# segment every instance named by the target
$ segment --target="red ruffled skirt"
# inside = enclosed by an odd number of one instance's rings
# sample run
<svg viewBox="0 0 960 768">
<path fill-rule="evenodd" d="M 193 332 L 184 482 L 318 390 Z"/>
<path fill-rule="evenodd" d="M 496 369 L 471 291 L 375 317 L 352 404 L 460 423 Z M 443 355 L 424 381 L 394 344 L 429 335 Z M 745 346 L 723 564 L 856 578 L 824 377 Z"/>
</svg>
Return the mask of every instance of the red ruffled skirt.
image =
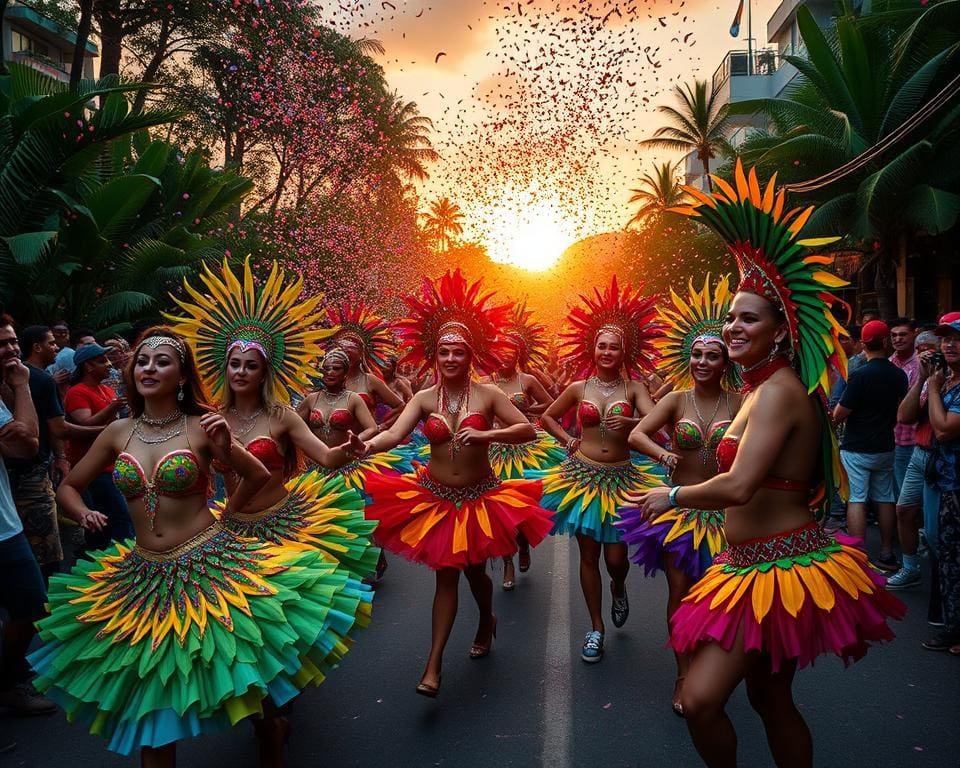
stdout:
<svg viewBox="0 0 960 768">
<path fill-rule="evenodd" d="M 540 481 L 487 479 L 473 486 L 450 487 L 433 480 L 424 466 L 417 466 L 415 473 L 397 476 L 369 474 L 365 490 L 372 500 L 365 510 L 366 517 L 377 521 L 374 537 L 379 544 L 392 552 L 435 569 L 464 567 L 515 553 L 518 549 L 517 536 L 521 532 L 534 547 L 552 530 L 552 513 L 540 507 L 541 486 Z"/>
<path fill-rule="evenodd" d="M 774 673 L 786 662 L 796 660 L 800 668 L 811 664 L 818 655 L 834 653 L 848 663 L 864 656 L 871 643 L 895 638 L 887 623 L 888 618 L 902 619 L 907 607 L 884 588 L 885 580 L 869 567 L 865 553 L 850 544 L 855 541 L 849 537 L 828 535 L 816 522 L 793 531 L 732 546 L 718 555 L 701 580 L 690 589 L 671 621 L 671 645 L 678 653 L 691 653 L 703 642 L 717 642 L 726 650 L 731 649 L 742 625 L 745 651 L 761 651 L 769 655 Z"/>
</svg>

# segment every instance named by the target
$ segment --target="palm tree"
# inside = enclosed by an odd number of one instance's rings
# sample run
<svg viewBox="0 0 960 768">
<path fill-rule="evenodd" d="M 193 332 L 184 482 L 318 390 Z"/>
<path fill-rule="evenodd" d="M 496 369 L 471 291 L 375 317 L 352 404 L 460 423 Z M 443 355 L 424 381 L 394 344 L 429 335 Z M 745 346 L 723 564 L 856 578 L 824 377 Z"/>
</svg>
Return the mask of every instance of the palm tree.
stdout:
<svg viewBox="0 0 960 768">
<path fill-rule="evenodd" d="M 728 114 L 726 105 L 719 103 L 713 90 L 708 90 L 707 81 L 696 80 L 692 89 L 689 84 L 679 85 L 674 89 L 679 101 L 679 108 L 663 105 L 657 107 L 657 111 L 669 117 L 673 124 L 658 128 L 653 138 L 641 141 L 639 146 L 680 151 L 685 153 L 694 152 L 703 165 L 708 191 L 712 189 L 710 178 L 710 160 L 716 157 L 717 153 L 727 148 L 728 144 L 726 138 L 729 126 Z"/>
<path fill-rule="evenodd" d="M 429 177 L 424 164 L 439 160 L 439 155 L 433 148 L 428 134 L 434 127 L 429 117 L 420 114 L 416 102 L 404 102 L 398 94 L 394 93 L 386 113 L 386 124 L 383 129 L 385 137 L 385 159 L 389 167 L 388 173 L 392 175 L 395 181 L 424 181 Z"/>
<path fill-rule="evenodd" d="M 805 170 L 805 179 L 827 176 L 817 184 L 799 186 L 805 201 L 820 204 L 808 225 L 812 231 L 850 236 L 856 240 L 874 244 L 862 261 L 861 276 L 872 274 L 882 316 L 896 316 L 896 269 L 905 259 L 919 230 L 934 235 L 952 229 L 960 214 L 960 197 L 956 193 L 960 180 L 960 107 L 944 107 L 907 134 L 900 131 L 956 74 L 960 48 L 955 34 L 945 35 L 944 29 L 955 29 L 960 19 L 960 1 L 947 0 L 924 8 L 916 5 L 906 13 L 897 2 L 876 2 L 871 12 L 858 17 L 848 11 L 837 19 L 836 44 L 832 45 L 805 6 L 798 7 L 797 22 L 808 53 L 805 58 L 786 57 L 800 72 L 799 82 L 785 97 L 738 103 L 734 112 L 763 111 L 771 118 L 775 131 L 744 159 L 754 159 L 767 174 L 793 164 Z M 832 172 L 856 158 L 858 166 L 842 174 Z"/>
<path fill-rule="evenodd" d="M 452 203 L 446 196 L 431 203 L 429 212 L 422 214 L 424 221 L 424 230 L 436 243 L 439 252 L 444 253 L 448 251 L 451 244 L 452 236 L 460 235 L 464 232 L 461 223 L 464 217 L 458 205 Z"/>
<path fill-rule="evenodd" d="M 628 228 L 635 223 L 641 223 L 648 219 L 660 216 L 668 209 L 682 204 L 685 196 L 681 188 L 681 182 L 676 173 L 681 161 L 672 164 L 668 162 L 653 166 L 653 173 L 647 172 L 643 174 L 638 188 L 629 190 L 633 193 L 628 202 L 632 204 L 640 202 L 640 206 L 624 228 Z"/>
</svg>

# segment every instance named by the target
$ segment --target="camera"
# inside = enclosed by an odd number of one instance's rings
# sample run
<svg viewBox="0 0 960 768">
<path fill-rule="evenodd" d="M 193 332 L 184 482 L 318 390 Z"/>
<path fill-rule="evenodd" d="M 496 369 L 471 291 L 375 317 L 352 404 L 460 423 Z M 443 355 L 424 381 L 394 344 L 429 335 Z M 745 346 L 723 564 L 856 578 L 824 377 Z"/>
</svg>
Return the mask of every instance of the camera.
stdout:
<svg viewBox="0 0 960 768">
<path fill-rule="evenodd" d="M 945 375 L 949 375 L 949 368 L 945 357 L 942 352 L 937 351 L 930 355 L 928 359 L 929 364 L 940 370 Z"/>
</svg>

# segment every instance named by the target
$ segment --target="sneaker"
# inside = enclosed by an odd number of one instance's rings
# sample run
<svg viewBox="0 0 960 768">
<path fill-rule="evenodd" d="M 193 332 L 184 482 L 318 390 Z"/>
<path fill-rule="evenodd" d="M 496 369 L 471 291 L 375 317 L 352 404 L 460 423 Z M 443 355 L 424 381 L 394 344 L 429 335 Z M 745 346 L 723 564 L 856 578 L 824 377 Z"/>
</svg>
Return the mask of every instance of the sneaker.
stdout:
<svg viewBox="0 0 960 768">
<path fill-rule="evenodd" d="M 55 712 L 57 708 L 54 702 L 38 693 L 31 683 L 22 683 L 4 691 L 0 691 L 0 708 L 12 709 L 16 715 L 30 715 L 51 714 Z"/>
<path fill-rule="evenodd" d="M 602 658 L 603 654 L 603 644 L 604 636 L 602 632 L 594 630 L 587 633 L 582 648 L 581 657 L 584 662 L 591 663 L 599 662 Z"/>
<path fill-rule="evenodd" d="M 910 569 L 902 567 L 894 574 L 887 579 L 886 586 L 889 589 L 902 589 L 920 585 L 922 581 L 920 570 Z"/>
<path fill-rule="evenodd" d="M 927 622 L 931 627 L 940 628 L 945 627 L 945 622 L 941 619 L 930 618 Z"/>
<path fill-rule="evenodd" d="M 960 631 L 954 630 L 943 630 L 935 635 L 931 638 L 921 643 L 923 647 L 929 650 L 940 651 L 948 650 L 954 645 L 960 642 Z"/>
<path fill-rule="evenodd" d="M 629 606 L 628 599 L 625 587 L 622 596 L 613 595 L 611 610 L 611 616 L 614 626 L 618 628 L 622 627 L 625 623 L 629 614 Z"/>
<path fill-rule="evenodd" d="M 892 553 L 885 555 L 879 555 L 871 560 L 871 564 L 875 569 L 886 572 L 891 572 L 896 571 L 900 568 L 900 564 L 896 558 Z"/>
</svg>

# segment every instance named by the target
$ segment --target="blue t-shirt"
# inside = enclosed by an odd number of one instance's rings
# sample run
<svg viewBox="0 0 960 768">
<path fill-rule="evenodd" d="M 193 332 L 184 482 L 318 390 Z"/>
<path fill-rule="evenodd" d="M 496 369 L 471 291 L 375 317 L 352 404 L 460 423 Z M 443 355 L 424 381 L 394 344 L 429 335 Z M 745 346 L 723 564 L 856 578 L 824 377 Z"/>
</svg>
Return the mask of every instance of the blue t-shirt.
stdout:
<svg viewBox="0 0 960 768">
<path fill-rule="evenodd" d="M 933 468 L 935 476 L 935 484 L 940 491 L 949 492 L 960 491 L 960 471 L 957 466 L 960 459 L 960 438 L 949 441 L 942 442 L 935 439 L 933 447 Z M 942 396 L 944 406 L 947 413 L 960 413 L 960 386 L 955 386 Z"/>
<path fill-rule="evenodd" d="M 0 541 L 6 540 L 23 531 L 22 524 L 17 512 L 12 495 L 8 474 L 4 463 L 0 460 Z M 0 428 L 4 427 L 13 420 L 12 415 L 4 403 L 0 399 Z"/>
</svg>

